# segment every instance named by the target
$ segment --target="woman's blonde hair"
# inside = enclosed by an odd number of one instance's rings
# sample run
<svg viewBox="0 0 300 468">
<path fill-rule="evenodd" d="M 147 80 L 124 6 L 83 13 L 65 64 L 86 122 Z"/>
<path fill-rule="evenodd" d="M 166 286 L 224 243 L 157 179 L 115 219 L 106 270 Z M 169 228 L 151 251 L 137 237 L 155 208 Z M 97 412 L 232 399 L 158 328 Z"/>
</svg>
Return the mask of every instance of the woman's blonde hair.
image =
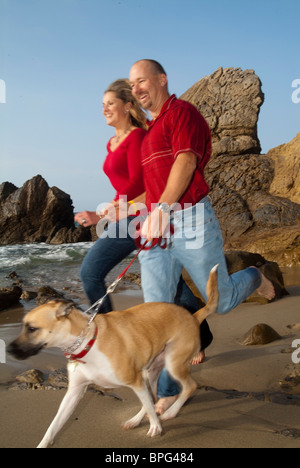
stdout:
<svg viewBox="0 0 300 468">
<path fill-rule="evenodd" d="M 133 105 L 130 109 L 130 114 L 131 120 L 133 125 L 139 128 L 147 129 L 146 120 L 146 115 L 142 109 L 139 105 L 136 99 L 133 97 L 130 83 L 128 79 L 118 79 L 109 85 L 104 94 L 111 92 L 115 93 L 116 97 L 121 100 L 125 103 L 130 103 Z"/>
</svg>

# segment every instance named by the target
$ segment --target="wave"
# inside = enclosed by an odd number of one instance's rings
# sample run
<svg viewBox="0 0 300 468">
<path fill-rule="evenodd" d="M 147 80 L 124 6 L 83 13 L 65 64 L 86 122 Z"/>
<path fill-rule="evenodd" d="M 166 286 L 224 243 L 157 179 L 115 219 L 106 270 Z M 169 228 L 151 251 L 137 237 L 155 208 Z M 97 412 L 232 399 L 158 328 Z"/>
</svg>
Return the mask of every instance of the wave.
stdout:
<svg viewBox="0 0 300 468">
<path fill-rule="evenodd" d="M 81 262 L 86 254 L 93 244 L 91 243 L 81 243 L 77 244 L 64 244 L 56 246 L 45 244 L 29 244 L 9 246 L 0 246 L 0 269 L 16 269 L 19 267 L 32 267 L 51 264 L 54 263 L 77 263 Z"/>
</svg>

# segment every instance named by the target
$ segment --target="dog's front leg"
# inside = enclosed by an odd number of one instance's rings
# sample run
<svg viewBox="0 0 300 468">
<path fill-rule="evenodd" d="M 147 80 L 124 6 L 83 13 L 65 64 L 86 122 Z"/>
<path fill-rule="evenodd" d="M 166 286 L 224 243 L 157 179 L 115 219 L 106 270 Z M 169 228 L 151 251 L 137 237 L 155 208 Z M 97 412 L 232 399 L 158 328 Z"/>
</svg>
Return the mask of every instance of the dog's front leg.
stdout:
<svg viewBox="0 0 300 468">
<path fill-rule="evenodd" d="M 136 416 L 129 420 L 123 425 L 123 429 L 132 429 L 140 424 L 142 420 L 146 413 L 148 414 L 150 422 L 150 428 L 147 434 L 150 438 L 161 434 L 162 430 L 161 424 L 155 411 L 154 403 L 149 391 L 147 388 L 146 383 L 143 388 L 139 388 L 131 387 L 139 398 L 143 405 L 142 409 Z"/>
<path fill-rule="evenodd" d="M 86 390 L 87 386 L 86 382 L 79 384 L 75 385 L 70 382 L 68 390 L 61 404 L 57 414 L 49 428 L 46 433 L 43 439 L 37 448 L 46 448 L 54 443 L 54 439 L 57 434 L 68 420 L 75 409 L 78 403 L 83 396 Z"/>
</svg>

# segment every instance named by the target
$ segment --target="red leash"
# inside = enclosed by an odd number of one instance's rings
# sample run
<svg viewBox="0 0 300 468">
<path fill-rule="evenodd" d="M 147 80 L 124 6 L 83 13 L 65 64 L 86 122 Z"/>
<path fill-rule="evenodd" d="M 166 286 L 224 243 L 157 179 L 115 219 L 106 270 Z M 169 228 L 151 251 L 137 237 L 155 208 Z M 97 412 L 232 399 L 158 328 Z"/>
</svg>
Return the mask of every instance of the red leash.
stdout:
<svg viewBox="0 0 300 468">
<path fill-rule="evenodd" d="M 163 249 L 166 249 L 168 244 L 167 239 L 162 237 L 155 239 L 150 243 L 146 240 L 142 245 L 141 240 L 141 230 L 137 230 L 139 234 L 136 240 L 136 244 L 139 250 L 135 256 L 126 268 L 122 272 L 117 278 L 107 289 L 106 294 L 88 309 L 85 313 L 89 313 L 91 310 L 95 310 L 88 322 L 88 328 L 86 334 L 81 334 L 75 341 L 72 346 L 65 350 L 64 355 L 72 362 L 79 362 L 85 364 L 85 362 L 81 358 L 85 357 L 93 346 L 96 340 L 98 332 L 98 328 L 96 327 L 93 337 L 88 343 L 82 352 L 76 355 L 75 352 L 81 345 L 90 328 L 91 324 L 96 317 L 102 304 L 107 296 L 113 292 L 118 284 L 135 261 L 143 249 L 144 250 L 149 250 L 157 246 Z M 171 237 L 174 233 L 174 227 L 170 224 L 170 231 Z"/>
</svg>

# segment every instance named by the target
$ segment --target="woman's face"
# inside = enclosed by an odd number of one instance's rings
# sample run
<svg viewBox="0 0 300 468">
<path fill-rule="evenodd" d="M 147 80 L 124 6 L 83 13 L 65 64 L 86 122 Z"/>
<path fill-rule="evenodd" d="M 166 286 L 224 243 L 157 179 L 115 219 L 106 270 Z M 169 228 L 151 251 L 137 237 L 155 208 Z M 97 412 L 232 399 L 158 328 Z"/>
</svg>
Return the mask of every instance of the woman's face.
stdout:
<svg viewBox="0 0 300 468">
<path fill-rule="evenodd" d="M 130 104 L 128 103 L 125 104 L 121 99 L 117 98 L 115 92 L 108 92 L 104 95 L 103 102 L 103 113 L 106 119 L 107 124 L 110 126 L 116 127 L 126 119 L 128 118 L 128 115 Z"/>
</svg>

